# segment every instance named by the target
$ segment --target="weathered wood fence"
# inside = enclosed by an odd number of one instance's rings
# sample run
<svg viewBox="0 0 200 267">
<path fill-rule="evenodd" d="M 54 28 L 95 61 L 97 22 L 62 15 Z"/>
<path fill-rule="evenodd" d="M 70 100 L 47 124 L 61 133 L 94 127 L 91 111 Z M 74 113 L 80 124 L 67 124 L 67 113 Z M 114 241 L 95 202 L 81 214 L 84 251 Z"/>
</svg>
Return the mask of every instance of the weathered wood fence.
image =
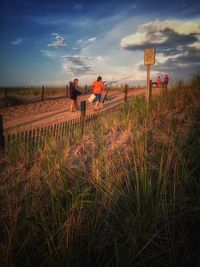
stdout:
<svg viewBox="0 0 200 267">
<path fill-rule="evenodd" d="M 50 86 L 30 87 L 8 87 L 0 88 L 0 107 L 6 107 L 10 106 L 39 101 L 42 101 L 55 98 L 69 98 L 69 85 L 65 85 L 67 86 L 62 86 L 54 87 Z M 91 90 L 90 86 L 86 85 L 79 88 L 81 89 L 82 95 L 88 94 Z"/>
<path fill-rule="evenodd" d="M 117 109 L 127 101 L 128 95 L 128 87 L 126 84 L 124 91 L 124 102 L 118 104 L 108 109 L 99 111 L 95 113 L 86 115 L 86 101 L 81 101 L 81 112 L 80 117 L 70 120 L 39 128 L 27 131 L 23 131 L 15 134 L 4 134 L 3 125 L 3 118 L 0 113 L 0 150 L 5 150 L 3 149 L 8 148 L 17 143 L 23 143 L 33 147 L 37 147 L 37 145 L 51 137 L 58 139 L 60 139 L 65 136 L 72 135 L 75 129 L 79 129 L 82 136 L 86 130 L 91 124 L 94 125 L 98 118 L 105 113 L 111 112 Z"/>
</svg>

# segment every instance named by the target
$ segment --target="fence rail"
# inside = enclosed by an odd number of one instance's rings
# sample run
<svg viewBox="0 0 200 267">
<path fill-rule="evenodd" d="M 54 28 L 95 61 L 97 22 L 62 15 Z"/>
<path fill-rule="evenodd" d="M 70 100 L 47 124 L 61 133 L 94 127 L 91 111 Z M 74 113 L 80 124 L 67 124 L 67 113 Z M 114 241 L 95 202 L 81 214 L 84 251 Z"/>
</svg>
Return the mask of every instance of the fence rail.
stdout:
<svg viewBox="0 0 200 267">
<path fill-rule="evenodd" d="M 65 86 L 55 86 L 25 87 L 0 87 L 0 108 L 17 105 L 29 103 L 42 101 L 51 99 L 62 98 L 69 98 L 69 86 L 67 85 Z M 81 89 L 82 95 L 87 94 L 91 91 L 91 90 L 90 86 L 86 85 L 79 88 Z"/>
</svg>

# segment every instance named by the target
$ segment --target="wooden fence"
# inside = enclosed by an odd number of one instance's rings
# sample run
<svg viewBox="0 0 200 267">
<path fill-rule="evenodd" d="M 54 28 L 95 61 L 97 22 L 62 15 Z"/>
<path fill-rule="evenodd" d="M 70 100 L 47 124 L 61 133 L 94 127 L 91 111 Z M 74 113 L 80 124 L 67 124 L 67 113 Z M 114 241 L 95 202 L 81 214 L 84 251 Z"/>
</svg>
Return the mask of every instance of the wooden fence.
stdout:
<svg viewBox="0 0 200 267">
<path fill-rule="evenodd" d="M 67 85 L 65 86 L 54 87 L 52 86 L 28 87 L 6 87 L 0 88 L 0 108 L 5 107 L 22 104 L 47 100 L 49 99 L 62 98 L 69 98 L 69 86 Z M 82 95 L 87 94 L 91 91 L 91 90 L 90 86 L 86 85 L 79 88 L 81 89 Z"/>
<path fill-rule="evenodd" d="M 75 129 L 79 129 L 81 135 L 84 135 L 85 130 L 92 124 L 93 125 L 97 120 L 99 116 L 105 113 L 111 112 L 119 108 L 123 103 L 123 102 L 108 109 L 99 111 L 95 113 L 86 115 L 86 101 L 81 101 L 81 112 L 80 117 L 67 121 L 58 123 L 44 127 L 39 128 L 27 131 L 20 132 L 16 134 L 12 134 L 4 135 L 3 126 L 3 118 L 0 113 L 0 150 L 5 150 L 3 149 L 11 147 L 17 143 L 23 143 L 29 146 L 33 147 L 37 147 L 39 143 L 44 143 L 48 138 L 52 137 L 56 139 L 60 139 L 64 136 L 72 135 Z M 126 84 L 124 91 L 124 102 L 127 102 L 128 87 Z"/>
<path fill-rule="evenodd" d="M 65 85 L 67 86 L 55 86 L 25 87 L 0 87 L 0 108 L 17 105 L 29 103 L 42 101 L 51 99 L 62 98 L 69 98 L 69 85 Z M 80 88 L 82 95 L 85 95 L 91 92 L 91 87 L 87 85 L 81 87 Z"/>
</svg>

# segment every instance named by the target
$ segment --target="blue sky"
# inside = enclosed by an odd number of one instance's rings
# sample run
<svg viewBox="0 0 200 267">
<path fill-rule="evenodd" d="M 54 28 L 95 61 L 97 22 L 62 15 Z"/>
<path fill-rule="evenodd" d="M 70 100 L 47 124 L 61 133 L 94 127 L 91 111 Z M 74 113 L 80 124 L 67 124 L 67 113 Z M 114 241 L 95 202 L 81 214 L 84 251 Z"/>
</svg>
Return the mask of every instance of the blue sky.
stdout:
<svg viewBox="0 0 200 267">
<path fill-rule="evenodd" d="M 168 73 L 172 80 L 189 78 L 193 74 L 199 72 L 200 66 L 200 4 L 196 1 L 183 0 L 155 1 L 125 1 L 110 0 L 104 1 L 75 1 L 59 0 L 55 1 L 6 0 L 1 2 L 0 25 L 1 38 L 0 47 L 1 54 L 0 61 L 0 85 L 17 85 L 66 84 L 70 80 L 78 76 L 81 84 L 90 83 L 95 79 L 97 75 L 102 75 L 105 80 L 120 79 L 126 78 L 131 83 L 145 80 L 146 70 L 143 61 L 144 48 L 151 47 L 156 47 L 156 63 L 152 68 L 152 78 Z"/>
</svg>

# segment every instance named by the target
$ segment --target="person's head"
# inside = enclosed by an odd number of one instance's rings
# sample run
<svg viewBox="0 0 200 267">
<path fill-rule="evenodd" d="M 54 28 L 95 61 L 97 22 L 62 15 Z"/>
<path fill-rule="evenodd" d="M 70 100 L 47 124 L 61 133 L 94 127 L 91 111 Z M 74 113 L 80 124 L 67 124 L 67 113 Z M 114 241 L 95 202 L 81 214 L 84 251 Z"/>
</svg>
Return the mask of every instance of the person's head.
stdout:
<svg viewBox="0 0 200 267">
<path fill-rule="evenodd" d="M 74 83 L 77 84 L 78 84 L 78 79 L 76 79 L 78 78 L 74 79 Z"/>
<path fill-rule="evenodd" d="M 160 79 L 160 76 L 157 77 Z"/>
<path fill-rule="evenodd" d="M 102 77 L 100 76 L 98 76 L 97 79 L 98 82 L 102 80 Z"/>
</svg>

